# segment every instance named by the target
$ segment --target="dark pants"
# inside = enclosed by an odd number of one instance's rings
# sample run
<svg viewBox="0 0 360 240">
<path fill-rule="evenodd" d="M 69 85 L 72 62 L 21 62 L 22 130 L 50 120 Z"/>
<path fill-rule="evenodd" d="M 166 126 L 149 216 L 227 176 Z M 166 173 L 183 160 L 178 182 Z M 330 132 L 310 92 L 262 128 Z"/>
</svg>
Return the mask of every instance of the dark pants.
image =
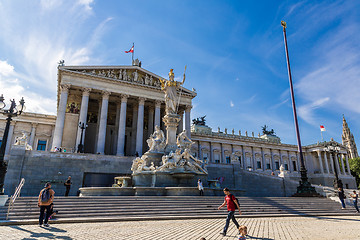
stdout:
<svg viewBox="0 0 360 240">
<path fill-rule="evenodd" d="M 40 206 L 40 212 L 39 221 L 39 225 L 42 225 L 43 224 L 43 220 L 46 225 L 48 222 L 48 218 L 50 217 L 51 213 L 51 206 Z M 45 221 L 44 220 L 44 214 L 46 208 L 46 212 Z"/>
<path fill-rule="evenodd" d="M 223 232 L 226 233 L 228 229 L 230 221 L 231 220 L 232 220 L 234 224 L 235 224 L 237 229 L 239 228 L 239 225 L 235 218 L 234 213 L 235 215 L 235 211 L 228 211 L 228 215 L 227 217 L 225 226 Z"/>
<path fill-rule="evenodd" d="M 69 195 L 70 187 L 66 187 L 65 197 L 66 196 L 68 196 Z"/>
<path fill-rule="evenodd" d="M 342 206 L 342 208 L 346 208 L 345 202 L 343 198 L 339 198 L 341 202 Z"/>
<path fill-rule="evenodd" d="M 204 191 L 202 190 L 200 190 L 200 196 L 203 196 L 204 195 Z"/>
<path fill-rule="evenodd" d="M 357 204 L 357 200 L 353 200 L 353 202 L 354 206 L 357 211 L 358 213 L 359 211 L 359 209 Z"/>
</svg>

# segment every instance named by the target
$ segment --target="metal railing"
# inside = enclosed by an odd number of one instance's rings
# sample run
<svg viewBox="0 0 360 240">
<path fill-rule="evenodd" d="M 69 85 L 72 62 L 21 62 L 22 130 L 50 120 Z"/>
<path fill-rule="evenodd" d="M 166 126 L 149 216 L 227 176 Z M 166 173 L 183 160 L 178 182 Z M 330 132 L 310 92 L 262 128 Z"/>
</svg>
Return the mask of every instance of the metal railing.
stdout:
<svg viewBox="0 0 360 240">
<path fill-rule="evenodd" d="M 20 192 L 25 182 L 25 180 L 26 179 L 22 178 L 18 186 L 15 191 L 14 195 L 11 196 L 9 202 L 8 209 L 7 213 L 6 220 L 8 220 L 8 217 L 11 209 L 13 208 L 15 201 L 20 194 Z"/>
</svg>

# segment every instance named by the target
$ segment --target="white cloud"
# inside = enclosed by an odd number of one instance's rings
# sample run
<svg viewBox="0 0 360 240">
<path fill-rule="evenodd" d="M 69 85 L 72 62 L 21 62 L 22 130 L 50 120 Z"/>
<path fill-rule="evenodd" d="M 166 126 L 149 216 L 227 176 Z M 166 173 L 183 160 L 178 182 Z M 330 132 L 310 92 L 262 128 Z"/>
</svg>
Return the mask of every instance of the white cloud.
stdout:
<svg viewBox="0 0 360 240">
<path fill-rule="evenodd" d="M 230 101 L 230 107 L 234 107 L 234 105 L 233 101 Z"/>
<path fill-rule="evenodd" d="M 314 125 L 318 125 L 319 124 L 319 120 L 313 115 L 315 115 L 314 110 L 323 106 L 328 102 L 330 101 L 330 98 L 329 97 L 325 97 L 317 100 L 311 103 L 304 105 L 298 107 L 299 117 L 300 117 L 304 120 L 310 124 Z"/>
<path fill-rule="evenodd" d="M 93 57 L 94 52 L 106 30 L 106 24 L 113 18 L 107 18 L 92 30 L 87 27 L 88 31 L 84 33 L 83 29 L 89 16 L 88 12 L 91 8 L 92 1 L 78 1 L 78 5 L 71 2 L 53 1 L 40 1 L 38 5 L 25 2 L 22 4 L 29 9 L 26 13 L 20 13 L 15 3 L 9 2 L 0 8 L 0 29 L 2 29 L 0 36 L 0 40 L 9 53 L 8 59 L 11 59 L 12 66 L 6 61 L 0 61 L 0 73 L 1 81 L 0 86 L 1 92 L 6 93 L 6 99 L 13 98 L 19 99 L 24 96 L 28 111 L 43 113 L 56 113 L 57 69 L 57 64 L 60 59 L 65 59 L 65 65 L 84 65 L 92 61 L 92 65 L 102 61 L 101 56 Z M 23 19 L 32 19 L 32 21 L 28 21 L 26 25 L 23 24 Z M 39 7 L 43 10 L 42 14 L 38 14 Z"/>
<path fill-rule="evenodd" d="M 80 5 L 84 6 L 86 11 L 91 11 L 92 9 L 91 4 L 93 4 L 94 0 L 78 0 L 77 4 L 78 3 Z"/>
<path fill-rule="evenodd" d="M 14 67 L 11 65 L 6 62 L 8 61 L 1 61 L 0 59 L 0 75 L 7 76 L 12 75 L 14 71 Z"/>
</svg>

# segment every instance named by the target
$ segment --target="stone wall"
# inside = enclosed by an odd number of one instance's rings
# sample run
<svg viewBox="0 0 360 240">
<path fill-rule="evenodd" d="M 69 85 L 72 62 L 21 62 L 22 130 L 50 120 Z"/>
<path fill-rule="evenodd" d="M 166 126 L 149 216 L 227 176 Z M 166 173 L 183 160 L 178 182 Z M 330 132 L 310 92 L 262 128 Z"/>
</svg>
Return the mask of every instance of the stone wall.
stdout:
<svg viewBox="0 0 360 240">
<path fill-rule="evenodd" d="M 83 186 L 85 173 L 94 173 L 120 175 L 129 175 L 133 157 L 122 157 L 88 154 L 77 154 L 53 152 L 31 151 L 27 151 L 21 146 L 13 146 L 10 153 L 7 172 L 5 182 L 5 193 L 9 195 L 13 194 L 17 185 L 19 184 L 21 178 L 25 178 L 25 184 L 21 192 L 22 196 L 36 196 L 44 186 L 44 182 L 49 181 L 53 182 L 52 187 L 58 196 L 64 195 L 65 189 L 63 183 L 71 174 L 73 183 L 70 191 L 70 195 L 76 195 L 79 188 Z"/>
</svg>

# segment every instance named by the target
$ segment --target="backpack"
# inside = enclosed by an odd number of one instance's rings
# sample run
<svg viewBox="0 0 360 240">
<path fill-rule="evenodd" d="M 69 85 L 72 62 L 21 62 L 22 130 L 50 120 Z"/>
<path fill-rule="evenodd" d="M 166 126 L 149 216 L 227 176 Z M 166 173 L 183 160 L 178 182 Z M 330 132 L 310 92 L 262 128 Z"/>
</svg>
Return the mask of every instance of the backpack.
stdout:
<svg viewBox="0 0 360 240">
<path fill-rule="evenodd" d="M 233 200 L 232 197 L 233 196 L 235 195 L 231 194 L 230 195 L 230 199 L 234 202 L 235 208 L 235 209 L 239 209 L 238 208 L 236 204 L 235 201 L 239 204 L 238 205 L 240 206 L 240 204 L 237 198 L 235 196 L 235 200 L 236 201 Z"/>
<path fill-rule="evenodd" d="M 45 189 L 42 191 L 41 198 L 41 202 L 48 202 L 51 196 L 50 197 L 50 193 L 49 189 Z"/>
</svg>

